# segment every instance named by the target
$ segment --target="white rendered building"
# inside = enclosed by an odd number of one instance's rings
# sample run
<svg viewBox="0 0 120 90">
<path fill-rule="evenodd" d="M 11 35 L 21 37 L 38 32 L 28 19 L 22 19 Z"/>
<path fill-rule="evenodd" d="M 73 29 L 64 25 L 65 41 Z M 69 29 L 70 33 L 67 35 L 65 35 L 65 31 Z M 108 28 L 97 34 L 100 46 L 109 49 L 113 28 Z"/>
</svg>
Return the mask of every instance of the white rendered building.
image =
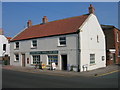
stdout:
<svg viewBox="0 0 120 90">
<path fill-rule="evenodd" d="M 32 21 L 30 19 L 27 23 L 28 27 L 13 38 L 10 43 L 11 50 L 10 55 L 10 63 L 11 65 L 20 66 L 30 67 L 40 62 L 41 60 L 45 65 L 49 65 L 52 63 L 50 62 L 55 62 L 58 70 L 67 70 L 67 66 L 72 66 L 74 71 L 81 71 L 91 70 L 103 67 L 107 66 L 106 65 L 106 61 L 105 42 L 105 37 L 97 18 L 95 14 L 94 13 L 94 7 L 90 4 L 89 10 L 89 14 L 85 14 L 81 16 L 78 16 L 59 20 L 55 21 L 49 22 L 46 16 L 44 16 L 42 24 L 34 25 L 32 25 Z"/>
<path fill-rule="evenodd" d="M 9 56 L 10 58 L 10 46 L 9 39 L 11 38 L 9 38 L 5 36 L 4 37 L 3 31 L 4 30 L 0 29 L 0 60 L 3 60 L 4 55 L 5 56 Z"/>
</svg>

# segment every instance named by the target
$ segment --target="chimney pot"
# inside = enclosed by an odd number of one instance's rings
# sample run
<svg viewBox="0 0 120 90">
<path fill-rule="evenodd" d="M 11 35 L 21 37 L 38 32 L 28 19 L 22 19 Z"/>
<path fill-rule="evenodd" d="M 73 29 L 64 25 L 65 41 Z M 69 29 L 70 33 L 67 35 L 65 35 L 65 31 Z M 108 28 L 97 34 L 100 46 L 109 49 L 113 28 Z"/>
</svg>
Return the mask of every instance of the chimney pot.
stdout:
<svg viewBox="0 0 120 90">
<path fill-rule="evenodd" d="M 90 13 L 95 14 L 95 9 L 92 5 L 91 3 L 89 9 L 88 7 L 89 11 L 89 14 L 92 14 Z"/>
<path fill-rule="evenodd" d="M 44 16 L 42 20 L 42 23 L 45 24 L 49 21 L 48 20 L 47 16 Z"/>
<path fill-rule="evenodd" d="M 32 21 L 30 20 L 28 20 L 27 25 L 28 28 L 32 26 Z"/>
</svg>

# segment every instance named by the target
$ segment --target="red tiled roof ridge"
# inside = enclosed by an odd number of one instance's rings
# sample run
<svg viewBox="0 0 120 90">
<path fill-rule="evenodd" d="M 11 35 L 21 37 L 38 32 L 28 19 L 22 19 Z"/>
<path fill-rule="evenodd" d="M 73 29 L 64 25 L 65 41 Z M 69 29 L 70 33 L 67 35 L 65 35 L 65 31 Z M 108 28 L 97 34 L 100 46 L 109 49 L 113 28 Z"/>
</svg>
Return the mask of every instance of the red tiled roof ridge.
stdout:
<svg viewBox="0 0 120 90">
<path fill-rule="evenodd" d="M 85 15 L 71 17 L 61 19 L 48 22 L 45 24 L 39 24 L 31 26 L 32 27 L 41 25 L 45 25 L 52 22 L 62 21 L 63 20 L 70 19 L 83 16 L 88 15 L 90 14 L 83 14 Z"/>
<path fill-rule="evenodd" d="M 49 36 L 58 35 L 68 34 L 77 32 L 77 31 L 79 28 L 84 22 L 88 17 L 90 14 L 84 14 L 84 15 L 72 17 L 62 19 L 49 22 L 48 22 L 45 24 L 40 24 L 34 25 L 28 28 L 27 28 L 13 38 L 11 41 L 22 40 L 36 38 Z"/>
<path fill-rule="evenodd" d="M 88 15 L 90 14 L 84 14 L 84 15 L 71 17 L 61 19 L 52 21 L 51 22 L 59 21 L 63 20 L 70 19 L 83 16 Z M 50 23 L 49 21 L 48 23 Z"/>
</svg>

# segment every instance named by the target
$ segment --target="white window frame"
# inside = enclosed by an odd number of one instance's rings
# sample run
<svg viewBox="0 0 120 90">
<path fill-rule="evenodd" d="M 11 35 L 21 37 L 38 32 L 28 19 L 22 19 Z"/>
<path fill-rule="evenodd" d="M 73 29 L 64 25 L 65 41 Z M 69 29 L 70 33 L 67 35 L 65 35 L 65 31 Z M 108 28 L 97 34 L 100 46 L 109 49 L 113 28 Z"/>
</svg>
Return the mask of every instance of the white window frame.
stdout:
<svg viewBox="0 0 120 90">
<path fill-rule="evenodd" d="M 32 40 L 31 43 L 31 48 L 37 48 L 37 40 Z M 36 41 L 35 45 L 36 43 L 36 46 L 32 45 L 35 43 L 32 42 Z"/>
<path fill-rule="evenodd" d="M 20 43 L 19 42 L 16 42 L 14 43 L 15 47 L 14 47 L 15 49 L 19 49 L 20 46 Z M 19 43 L 17 44 L 17 43 Z M 18 46 L 17 46 L 18 45 Z"/>
<path fill-rule="evenodd" d="M 32 55 L 32 64 L 40 64 L 40 55 Z M 34 63 L 34 59 L 36 62 L 37 63 Z"/>
<path fill-rule="evenodd" d="M 95 64 L 95 59 L 95 54 L 91 54 L 90 55 L 90 65 Z M 93 55 L 94 57 L 91 57 L 91 55 Z"/>
<path fill-rule="evenodd" d="M 66 46 L 66 41 L 66 37 L 64 36 L 60 36 L 62 37 L 59 37 L 58 42 L 58 46 Z M 65 42 L 65 44 L 61 44 L 61 42 Z M 65 39 L 61 40 L 60 38 L 65 38 Z"/>
<path fill-rule="evenodd" d="M 15 53 L 14 56 L 14 61 L 20 61 L 20 55 L 17 53 Z M 15 56 L 18 55 L 18 57 Z"/>
<path fill-rule="evenodd" d="M 5 44 L 3 44 L 3 51 L 5 51 L 6 51 L 7 47 L 7 45 Z M 4 49 L 5 49 L 6 50 L 4 50 Z"/>
</svg>

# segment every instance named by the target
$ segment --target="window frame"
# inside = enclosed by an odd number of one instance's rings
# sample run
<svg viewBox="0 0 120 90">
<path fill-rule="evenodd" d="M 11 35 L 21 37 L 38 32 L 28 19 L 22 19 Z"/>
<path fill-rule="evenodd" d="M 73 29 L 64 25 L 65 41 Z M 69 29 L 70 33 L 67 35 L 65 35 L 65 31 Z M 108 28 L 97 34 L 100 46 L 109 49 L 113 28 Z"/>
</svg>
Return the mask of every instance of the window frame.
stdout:
<svg viewBox="0 0 120 90">
<path fill-rule="evenodd" d="M 19 42 L 15 42 L 15 49 L 19 49 L 20 45 L 20 43 Z"/>
<path fill-rule="evenodd" d="M 118 43 L 119 41 L 119 33 L 117 31 L 116 37 Z"/>
<path fill-rule="evenodd" d="M 14 61 L 19 61 L 20 60 L 20 56 L 17 52 L 15 55 L 14 53 L 14 59 L 15 57 Z M 18 55 L 18 56 L 17 57 L 17 55 Z"/>
<path fill-rule="evenodd" d="M 90 66 L 91 65 L 95 64 L 95 54 L 94 54 L 90 54 Z M 94 56 L 91 57 L 91 55 L 92 55 Z"/>
<path fill-rule="evenodd" d="M 31 48 L 37 48 L 37 40 L 32 40 L 31 43 Z M 34 43 L 34 41 L 35 41 L 35 42 Z"/>
<path fill-rule="evenodd" d="M 4 44 L 3 45 L 3 51 L 6 51 L 7 48 L 5 47 L 8 45 Z"/>
<path fill-rule="evenodd" d="M 65 36 L 61 36 L 60 38 L 59 36 L 59 41 L 58 46 L 66 46 L 66 37 Z M 64 44 L 63 45 L 63 43 L 64 43 Z"/>
<path fill-rule="evenodd" d="M 48 58 L 47 63 L 47 65 L 51 65 L 51 62 L 55 62 L 56 65 L 58 65 L 58 59 L 58 55 L 48 55 L 47 58 Z M 49 57 L 51 57 L 51 61 L 49 61 Z M 53 60 L 53 57 L 57 57 L 56 59 L 54 58 Z"/>
<path fill-rule="evenodd" d="M 40 59 L 40 55 L 32 55 L 32 64 L 40 64 L 41 60 Z"/>
</svg>

